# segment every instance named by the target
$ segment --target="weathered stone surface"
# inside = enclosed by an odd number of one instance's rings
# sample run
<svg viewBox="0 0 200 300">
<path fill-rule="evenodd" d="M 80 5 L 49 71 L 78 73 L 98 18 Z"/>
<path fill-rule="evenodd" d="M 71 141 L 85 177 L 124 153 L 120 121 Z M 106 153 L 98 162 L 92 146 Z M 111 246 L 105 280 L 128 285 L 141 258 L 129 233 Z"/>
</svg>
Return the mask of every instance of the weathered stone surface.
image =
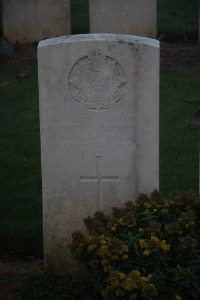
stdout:
<svg viewBox="0 0 200 300">
<path fill-rule="evenodd" d="M 141 36 L 155 38 L 157 33 L 157 1 L 155 0 L 94 0 L 89 0 L 90 32 L 93 33 L 107 33 L 128 34 Z"/>
<path fill-rule="evenodd" d="M 66 250 L 71 238 L 71 233 L 77 229 L 84 230 L 83 219 L 98 210 L 102 210 L 108 213 L 113 206 L 121 206 L 126 201 L 136 198 L 140 192 L 149 193 L 155 188 L 159 188 L 159 41 L 131 36 L 108 34 L 93 34 L 62 37 L 39 42 L 38 51 L 39 85 L 40 105 L 41 143 L 43 194 L 44 238 L 45 264 L 47 270 L 59 274 L 66 272 L 69 258 Z"/>
<path fill-rule="evenodd" d="M 2 9 L 3 29 L 3 33 L 6 38 L 11 42 L 15 43 L 17 41 L 21 43 L 25 43 L 38 41 L 47 38 L 70 34 L 71 30 L 70 19 L 70 1 L 68 0 L 2 0 Z"/>
</svg>

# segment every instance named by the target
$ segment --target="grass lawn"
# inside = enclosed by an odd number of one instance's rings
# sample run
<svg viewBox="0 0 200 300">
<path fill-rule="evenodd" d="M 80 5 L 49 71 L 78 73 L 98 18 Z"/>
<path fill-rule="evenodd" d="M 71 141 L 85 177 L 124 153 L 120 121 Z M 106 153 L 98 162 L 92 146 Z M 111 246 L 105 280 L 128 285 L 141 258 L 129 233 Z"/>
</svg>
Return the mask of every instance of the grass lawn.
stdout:
<svg viewBox="0 0 200 300">
<path fill-rule="evenodd" d="M 0 98 L 1 116 L 0 120 L 1 136 L 0 159 L 1 168 L 0 169 L 1 186 L 0 195 L 1 202 L 0 217 L 0 237 L 5 240 L 20 241 L 28 241 L 41 240 L 42 235 L 41 194 L 40 150 L 39 124 L 38 101 L 37 72 L 36 66 L 28 65 L 16 66 L 0 66 L 0 83 L 7 80 L 10 86 L 4 87 L 0 87 Z M 31 74 L 26 78 L 18 78 L 17 74 L 25 68 Z"/>
<path fill-rule="evenodd" d="M 181 38 L 186 37 L 190 40 L 191 39 L 197 40 L 198 34 L 199 9 L 199 0 L 189 0 L 191 1 L 183 0 L 179 0 L 175 1 L 171 0 L 157 0 L 157 15 L 158 35 L 163 35 L 163 38 L 172 40 L 175 38 Z"/>
<path fill-rule="evenodd" d="M 194 98 L 199 99 L 200 93 L 200 85 L 199 87 L 200 74 L 199 69 L 177 69 L 165 69 L 161 70 L 161 76 L 160 80 L 161 84 L 160 89 L 160 190 L 165 196 L 175 190 L 184 191 L 191 189 L 198 191 L 198 178 L 199 142 L 199 134 L 198 130 L 189 130 L 187 127 L 188 122 L 199 122 L 195 117 L 195 113 L 199 106 L 199 104 L 189 104 L 183 100 L 189 98 Z"/>
</svg>

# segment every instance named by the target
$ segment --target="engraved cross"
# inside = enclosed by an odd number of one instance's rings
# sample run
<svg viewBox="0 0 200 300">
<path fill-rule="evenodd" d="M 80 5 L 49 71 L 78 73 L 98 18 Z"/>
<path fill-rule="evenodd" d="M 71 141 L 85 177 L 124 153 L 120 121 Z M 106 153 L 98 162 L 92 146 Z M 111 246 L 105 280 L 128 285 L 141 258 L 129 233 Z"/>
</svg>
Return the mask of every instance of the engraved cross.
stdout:
<svg viewBox="0 0 200 300">
<path fill-rule="evenodd" d="M 83 182 L 93 182 L 97 184 L 97 202 L 98 210 L 102 210 L 103 209 L 101 195 L 101 191 L 102 183 L 105 182 L 118 182 L 119 180 L 119 176 L 102 176 L 101 173 L 101 160 L 102 156 L 96 156 L 96 164 L 97 176 L 90 176 L 88 177 L 84 176 L 80 176 L 80 181 Z"/>
</svg>

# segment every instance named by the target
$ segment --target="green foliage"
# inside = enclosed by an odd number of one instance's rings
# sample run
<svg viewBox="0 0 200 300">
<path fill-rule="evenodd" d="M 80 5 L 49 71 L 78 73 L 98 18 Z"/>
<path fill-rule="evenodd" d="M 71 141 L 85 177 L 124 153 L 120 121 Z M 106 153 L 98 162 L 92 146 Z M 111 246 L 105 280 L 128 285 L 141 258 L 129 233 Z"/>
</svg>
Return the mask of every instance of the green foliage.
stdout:
<svg viewBox="0 0 200 300">
<path fill-rule="evenodd" d="M 175 193 L 169 198 L 165 199 L 156 189 L 151 195 L 141 194 L 135 202 L 128 201 L 123 208 L 113 208 L 111 215 L 106 215 L 102 212 L 96 212 L 93 217 L 89 217 L 84 220 L 87 230 L 87 235 L 80 232 L 73 233 L 72 238 L 71 250 L 74 256 L 85 269 L 85 274 L 88 274 L 88 279 L 95 288 L 97 292 L 104 300 L 125 299 L 158 299 L 173 299 L 177 300 L 186 299 L 199 299 L 200 289 L 200 222 L 199 218 L 200 210 L 200 197 L 196 192 L 192 191 L 185 193 Z"/>
</svg>

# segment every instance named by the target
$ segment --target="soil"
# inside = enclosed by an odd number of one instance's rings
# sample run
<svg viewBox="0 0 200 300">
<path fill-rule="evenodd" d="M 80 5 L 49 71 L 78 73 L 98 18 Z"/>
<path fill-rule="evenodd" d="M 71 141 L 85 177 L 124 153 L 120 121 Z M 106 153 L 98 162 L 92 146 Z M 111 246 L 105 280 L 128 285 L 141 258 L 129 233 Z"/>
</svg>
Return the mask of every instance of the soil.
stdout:
<svg viewBox="0 0 200 300">
<path fill-rule="evenodd" d="M 25 281 L 34 274 L 39 274 L 43 273 L 43 265 L 42 254 L 38 252 L 37 247 L 31 249 L 25 246 L 20 247 L 21 251 L 16 251 L 16 249 L 11 247 L 4 247 L 4 249 L 0 251 L 0 300 L 14 300 Z M 200 47 L 197 43 L 181 42 L 173 43 L 161 42 L 161 51 L 160 60 L 161 66 L 172 68 L 184 66 L 187 67 L 200 67 Z M 18 45 L 16 49 L 16 58 L 1 62 L 1 64 L 7 65 L 14 64 L 20 64 L 24 62 L 37 63 L 37 44 L 30 44 L 26 45 Z"/>
<path fill-rule="evenodd" d="M 3 300 L 13 300 L 16 298 L 18 294 L 20 289 L 26 280 L 31 276 L 35 274 L 42 274 L 43 272 L 43 261 L 44 260 L 33 257 L 28 258 L 20 259 L 16 257 L 12 259 L 8 256 L 9 257 L 0 258 L 0 299 Z"/>
<path fill-rule="evenodd" d="M 160 60 L 161 66 L 168 67 L 177 67 L 181 66 L 190 67 L 200 67 L 200 46 L 196 43 L 191 43 L 187 42 L 183 43 L 173 43 L 161 42 L 160 47 Z"/>
<path fill-rule="evenodd" d="M 184 66 L 189 67 L 195 67 L 193 66 L 200 67 L 200 45 L 197 44 L 197 42 L 179 41 L 171 43 L 167 42 L 160 42 L 160 62 L 161 66 L 170 67 Z M 32 43 L 34 44 L 18 45 L 16 47 L 16 58 L 12 59 L 1 62 L 1 64 L 20 64 L 24 62 L 30 62 L 37 63 L 37 43 Z"/>
</svg>

